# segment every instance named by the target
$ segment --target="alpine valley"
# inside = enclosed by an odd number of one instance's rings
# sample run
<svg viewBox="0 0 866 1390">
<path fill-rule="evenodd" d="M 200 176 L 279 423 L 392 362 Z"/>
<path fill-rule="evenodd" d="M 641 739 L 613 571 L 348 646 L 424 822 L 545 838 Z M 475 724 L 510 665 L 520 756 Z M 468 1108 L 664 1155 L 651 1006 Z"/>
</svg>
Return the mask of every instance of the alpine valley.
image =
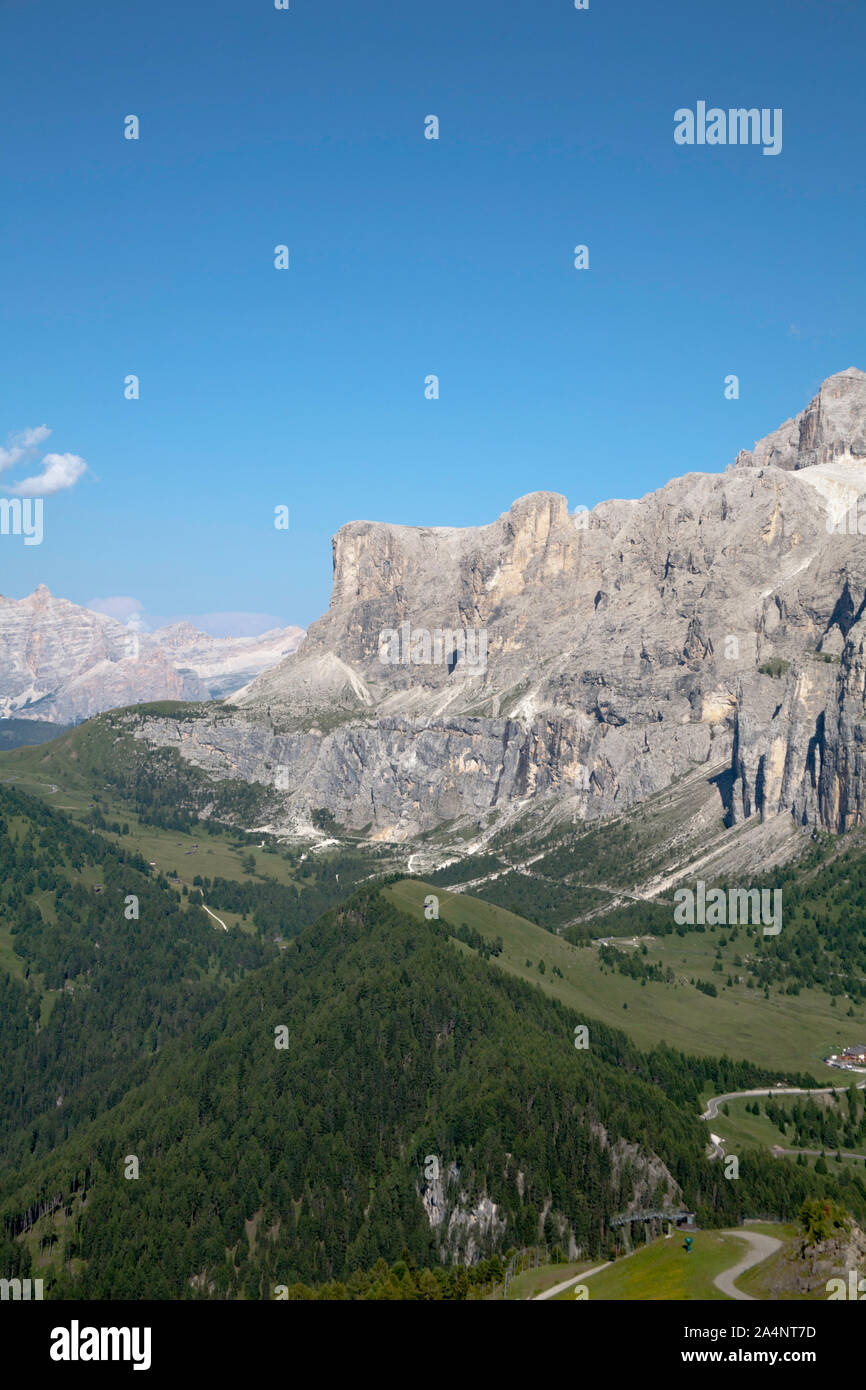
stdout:
<svg viewBox="0 0 866 1390">
<path fill-rule="evenodd" d="M 565 496 L 537 491 L 477 530 L 352 521 L 334 537 L 331 608 L 303 636 L 294 628 L 222 645 L 184 628 L 143 635 L 133 661 L 127 628 L 47 594 L 0 603 L 1 693 L 13 743 L 24 720 L 75 725 L 0 753 L 0 1277 L 42 1280 L 48 1299 L 426 1299 L 569 1298 L 584 1275 L 595 1299 L 819 1298 L 866 1258 L 866 938 L 861 927 L 866 899 L 866 554 L 858 516 L 866 494 L 866 373 L 852 367 L 828 378 L 804 410 L 717 473 L 690 473 L 643 497 L 571 512 Z M 674 893 L 685 884 L 703 906 L 706 886 L 764 891 L 778 921 L 674 916 Z M 694 1259 L 668 1238 L 680 1226 L 696 1233 Z"/>
</svg>

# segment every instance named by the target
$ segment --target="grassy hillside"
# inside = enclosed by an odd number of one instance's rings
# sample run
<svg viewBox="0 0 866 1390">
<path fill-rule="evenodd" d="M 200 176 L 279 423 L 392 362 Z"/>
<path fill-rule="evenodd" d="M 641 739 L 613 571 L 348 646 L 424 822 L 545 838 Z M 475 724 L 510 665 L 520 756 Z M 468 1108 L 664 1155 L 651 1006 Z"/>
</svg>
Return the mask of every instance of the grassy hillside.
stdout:
<svg viewBox="0 0 866 1390">
<path fill-rule="evenodd" d="M 837 1249 L 835 1260 L 830 1259 L 828 1268 L 810 1275 L 807 1282 L 811 1287 L 798 1287 L 797 1275 L 804 1276 L 809 1267 L 803 1256 L 803 1232 L 794 1224 L 771 1225 L 760 1223 L 750 1224 L 749 1229 L 772 1235 L 782 1241 L 782 1247 L 768 1258 L 744 1273 L 737 1281 L 737 1287 L 753 1299 L 789 1301 L 826 1301 L 828 1296 L 826 1285 L 834 1265 L 836 1274 L 848 1275 L 841 1257 L 842 1249 Z"/>
<path fill-rule="evenodd" d="M 161 1048 L 141 1085 L 51 1153 L 6 1181 L 0 1202 L 8 1246 L 38 1239 L 40 1264 L 54 1291 L 97 1297 L 181 1297 L 199 1289 L 214 1296 L 268 1297 L 274 1284 L 348 1277 L 406 1249 L 418 1265 L 483 1256 L 536 1242 L 577 1244 L 588 1257 L 605 1252 L 609 1220 L 633 1201 L 685 1200 L 710 1223 L 737 1221 L 743 1208 L 796 1212 L 808 1190 L 837 1192 L 832 1180 L 758 1155 L 736 1185 L 704 1158 L 704 1127 L 696 1116 L 698 1088 L 710 1078 L 716 1086 L 748 1076 L 728 1063 L 697 1065 L 664 1050 L 644 1055 L 621 1033 L 594 1022 L 589 1051 L 573 1048 L 574 1012 L 450 939 L 445 925 L 410 919 L 371 887 L 302 932 L 280 958 L 248 975 L 183 1037 Z M 866 1210 L 866 1184 L 845 1188 L 843 1199 Z M 29 1228 L 26 1213 L 59 1196 L 59 1205 Z M 442 1220 L 431 1225 L 421 1200 L 426 1193 Z M 130 1154 L 140 1162 L 139 1179 L 124 1177 Z M 440 1165 L 441 1187 L 426 1172 L 432 1155 Z M 275 1029 L 288 1028 L 288 1047 L 275 1047 Z"/>
<path fill-rule="evenodd" d="M 866 1113 L 864 1109 L 865 1092 L 852 1091 L 835 1095 L 757 1097 L 751 1100 L 742 1098 L 728 1102 L 710 1127 L 723 1141 L 726 1152 L 735 1153 L 758 1144 L 770 1148 L 776 1147 L 803 1152 L 812 1167 L 822 1152 L 832 1169 L 846 1165 L 862 1169 L 866 1164 Z M 841 1155 L 838 1164 L 835 1156 L 837 1151 Z"/>
<path fill-rule="evenodd" d="M 743 983 L 726 988 L 728 972 L 745 973 L 733 964 L 735 955 L 765 950 L 755 937 L 741 936 L 721 949 L 723 974 L 712 971 L 723 930 L 655 937 L 647 945 L 647 958 L 640 956 L 640 946 L 621 945 L 624 960 L 635 955 L 674 977 L 670 984 L 623 975 L 616 966 L 603 964 L 598 945 L 578 946 L 491 903 L 408 878 L 387 889 L 396 904 L 423 920 L 425 898 L 436 894 L 441 916 L 456 925 L 466 924 L 490 942 L 501 936 L 503 945 L 498 964 L 584 1015 L 626 1030 L 642 1048 L 664 1042 L 691 1053 L 747 1059 L 778 1075 L 809 1073 L 820 1082 L 840 1084 L 840 1074 L 823 1065 L 823 1056 L 839 1047 L 858 1029 L 866 1033 L 866 1011 L 859 1005 L 853 1022 L 844 1017 L 821 990 L 803 990 L 798 996 L 774 995 L 767 1001 L 762 992 Z M 718 997 L 708 997 L 690 980 L 720 981 Z"/>
<path fill-rule="evenodd" d="M 586 1284 L 590 1301 L 729 1301 L 713 1282 L 716 1276 L 738 1263 L 746 1254 L 747 1246 L 734 1236 L 706 1230 L 694 1233 L 692 1250 L 686 1254 L 683 1235 L 675 1232 L 668 1238 L 663 1237 L 625 1258 L 620 1259 L 588 1280 Z M 556 1295 L 552 1301 L 575 1301 L 576 1295 L 573 1288 Z"/>
<path fill-rule="evenodd" d="M 838 978 L 831 958 L 819 972 L 827 983 L 793 984 L 772 977 L 802 959 L 788 944 L 790 914 L 809 935 L 806 955 L 823 959 L 810 922 L 839 922 L 840 941 L 859 941 L 861 936 L 840 918 L 850 897 L 851 869 L 839 860 L 822 871 L 824 880 L 799 868 L 786 881 L 786 927 L 777 942 L 752 929 L 673 932 L 671 903 L 634 904 L 597 918 L 575 935 L 618 935 L 622 943 L 600 950 L 596 944 L 578 954 L 546 932 L 539 943 L 532 939 L 532 924 L 496 904 L 456 894 L 461 917 L 482 932 L 504 933 L 503 963 L 519 977 L 538 980 L 551 996 L 624 1028 L 644 1047 L 664 1040 L 689 1052 L 749 1058 L 779 1073 L 808 1072 L 820 1081 L 837 1079 L 823 1064 L 823 1058 L 866 1031 L 866 1000 L 827 992 Z M 169 754 L 153 756 L 132 738 L 124 718 L 109 714 L 76 729 L 44 748 L 28 748 L 0 757 L 0 779 L 16 778 L 14 785 L 42 794 L 53 804 L 121 844 L 120 828 L 128 827 L 127 845 L 160 870 L 190 888 L 196 879 L 296 884 L 315 862 L 317 876 L 333 874 L 333 889 L 348 889 L 389 857 L 381 848 L 346 845 L 325 855 L 269 845 L 260 849 L 243 830 L 195 820 L 176 806 L 193 806 L 204 793 L 202 775 Z M 541 895 L 552 891 L 549 875 L 573 871 L 576 854 L 591 854 L 583 873 L 616 881 L 637 853 L 646 855 L 652 825 L 638 817 L 632 834 L 619 824 L 582 833 L 572 849 L 551 852 L 544 861 L 545 880 L 519 876 L 530 913 Z M 243 916 L 228 895 L 220 906 L 210 889 L 205 900 L 230 925 L 243 925 Z M 569 910 L 592 911 L 598 894 L 570 885 Z M 447 888 L 420 886 L 409 891 L 414 909 L 427 891 L 449 896 Z M 105 778 L 122 747 L 124 771 Z M 857 957 L 842 962 L 853 979 L 861 974 Z M 253 874 L 244 866 L 251 847 L 256 861 Z M 223 785 L 227 808 L 232 805 L 232 784 Z M 700 990 L 699 983 L 716 989 L 715 999 Z M 652 977 L 653 967 L 662 973 L 664 984 Z M 186 717 L 186 706 L 173 712 Z"/>
<path fill-rule="evenodd" d="M 26 790 L 33 784 L 58 785 L 64 795 L 78 798 L 106 792 L 150 823 L 170 829 L 188 830 L 197 822 L 198 812 L 208 806 L 214 818 L 249 825 L 260 819 L 269 796 L 265 787 L 231 779 L 212 781 L 170 749 L 150 747 L 134 736 L 146 714 L 169 715 L 178 720 L 193 719 L 200 706 L 165 702 L 155 705 L 143 705 L 102 714 L 68 731 L 40 748 L 20 748 L 0 758 L 0 780 L 20 779 Z"/>
<path fill-rule="evenodd" d="M 866 1165 L 833 1161 L 832 1150 L 866 1143 L 862 1097 L 776 1113 L 772 1096 L 756 1117 L 739 1101 L 711 1127 L 699 1119 L 703 1096 L 789 1079 L 840 1082 L 822 1055 L 866 1034 L 866 996 L 855 981 L 862 942 L 849 939 L 849 905 L 866 892 L 866 859 L 806 860 L 786 877 L 786 934 L 770 942 L 754 928 L 673 930 L 669 903 L 634 903 L 560 935 L 498 904 L 414 879 L 376 879 L 388 857 L 342 837 L 319 850 L 261 842 L 245 829 L 262 810 L 261 789 L 222 783 L 219 825 L 196 817 L 214 787 L 172 754 L 154 754 L 132 737 L 134 714 L 103 716 L 47 745 L 0 755 L 0 1039 L 6 1061 L 0 1096 L 0 1274 L 32 1265 L 55 1296 L 272 1298 L 275 1285 L 346 1288 L 348 1296 L 389 1297 L 388 1288 L 422 1289 L 420 1270 L 466 1260 L 481 1269 L 478 1280 L 425 1282 L 429 1297 L 483 1296 L 509 1249 L 559 1244 L 573 1263 L 606 1259 L 617 1231 L 611 1219 L 631 1206 L 686 1205 L 699 1212 L 703 1244 L 688 1279 L 712 1281 L 722 1228 L 763 1212 L 792 1218 L 808 1193 L 826 1194 L 866 1220 Z M 630 847 L 619 826 L 591 838 L 594 870 L 611 878 Z M 705 1157 L 710 1127 L 742 1158 L 737 1183 Z M 770 1157 L 769 1144 L 827 1148 L 827 1170 Z M 571 881 L 568 900 L 593 910 L 600 890 Z M 676 1289 L 681 1266 L 667 1253 L 660 1286 Z M 589 1026 L 590 1049 L 574 1048 L 576 1025 Z M 141 908 L 132 922 L 121 911 L 131 892 Z M 697 1297 L 695 1284 L 663 1297 Z"/>
</svg>

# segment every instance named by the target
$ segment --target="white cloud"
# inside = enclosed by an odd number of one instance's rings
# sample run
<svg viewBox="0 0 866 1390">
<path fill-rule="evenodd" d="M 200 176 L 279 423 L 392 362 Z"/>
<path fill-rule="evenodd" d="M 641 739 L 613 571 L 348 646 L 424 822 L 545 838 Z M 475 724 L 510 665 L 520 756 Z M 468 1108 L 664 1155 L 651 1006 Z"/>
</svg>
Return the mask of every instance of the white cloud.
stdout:
<svg viewBox="0 0 866 1390">
<path fill-rule="evenodd" d="M 5 485 L 4 490 L 15 495 L 24 497 L 49 496 L 74 486 L 87 470 L 87 465 L 83 459 L 71 453 L 47 453 L 39 465 L 42 470 L 15 484 Z M 8 438 L 7 447 L 0 447 L 0 474 L 22 461 L 34 458 L 40 445 L 50 436 L 51 430 L 45 424 L 13 433 Z"/>
<path fill-rule="evenodd" d="M 25 458 L 31 456 L 36 452 L 37 446 L 50 436 L 51 431 L 46 425 L 30 428 L 11 434 L 8 438 L 8 447 L 0 447 L 0 472 L 5 471 Z"/>
<path fill-rule="evenodd" d="M 106 615 L 130 626 L 135 625 L 138 630 L 144 630 L 141 616 L 144 611 L 144 604 L 136 598 L 129 596 L 113 596 L 102 599 L 98 598 L 88 601 L 85 606 L 92 611 Z"/>
<path fill-rule="evenodd" d="M 88 469 L 84 460 L 78 456 L 70 453 L 62 454 L 48 453 L 42 460 L 42 472 L 5 489 L 15 495 L 26 497 L 49 496 L 74 486 Z"/>
</svg>

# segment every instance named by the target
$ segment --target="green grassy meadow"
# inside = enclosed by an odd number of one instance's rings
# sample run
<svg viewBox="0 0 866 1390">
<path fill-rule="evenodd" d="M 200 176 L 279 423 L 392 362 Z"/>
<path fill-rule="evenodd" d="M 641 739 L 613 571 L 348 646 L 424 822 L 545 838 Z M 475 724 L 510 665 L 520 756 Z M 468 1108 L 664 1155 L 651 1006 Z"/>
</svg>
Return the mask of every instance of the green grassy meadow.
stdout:
<svg viewBox="0 0 866 1390">
<path fill-rule="evenodd" d="M 602 965 L 597 946 L 579 947 L 499 907 L 464 894 L 457 894 L 413 880 L 404 880 L 385 889 L 397 905 L 423 919 L 424 898 L 432 894 L 438 896 L 440 915 L 455 926 L 465 923 L 487 939 L 502 938 L 503 950 L 496 963 L 587 1016 L 625 1030 L 641 1048 L 663 1041 L 686 1052 L 748 1060 L 783 1073 L 808 1072 L 823 1084 L 840 1084 L 840 1073 L 824 1065 L 823 1057 L 858 1031 L 866 1031 L 862 1008 L 852 1022 L 830 1000 L 822 991 L 803 989 L 798 996 L 769 995 L 740 983 L 723 989 L 728 973 L 734 974 L 733 955 L 759 950 L 741 927 L 737 941 L 722 948 L 723 974 L 711 972 L 722 930 L 651 938 L 645 960 L 672 969 L 675 983 L 640 982 Z M 719 990 L 718 998 L 709 997 L 688 982 L 693 978 L 713 981 Z"/>
<path fill-rule="evenodd" d="M 662 1237 L 631 1255 L 620 1259 L 587 1281 L 588 1301 L 660 1301 L 729 1300 L 713 1283 L 714 1277 L 739 1262 L 745 1253 L 745 1243 L 733 1237 L 710 1231 L 699 1231 L 694 1234 L 692 1251 L 686 1255 L 683 1234 L 677 1231 L 668 1238 Z M 575 1289 L 564 1290 L 551 1301 L 576 1301 Z"/>
</svg>

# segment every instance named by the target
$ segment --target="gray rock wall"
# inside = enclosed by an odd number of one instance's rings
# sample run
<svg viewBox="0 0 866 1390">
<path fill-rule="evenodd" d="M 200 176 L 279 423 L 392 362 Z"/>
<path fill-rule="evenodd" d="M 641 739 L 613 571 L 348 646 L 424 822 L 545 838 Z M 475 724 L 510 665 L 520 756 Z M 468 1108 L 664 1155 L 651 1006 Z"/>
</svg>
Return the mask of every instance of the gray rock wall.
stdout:
<svg viewBox="0 0 866 1390">
<path fill-rule="evenodd" d="M 354 521 L 334 539 L 334 583 L 330 610 L 310 629 L 301 651 L 255 680 L 216 715 L 193 722 L 149 721 L 143 733 L 217 776 L 240 776 L 275 788 L 278 822 L 288 827 L 324 805 L 341 823 L 379 838 L 403 840 L 452 820 L 475 819 L 517 803 L 560 804 L 568 815 L 592 819 L 624 811 L 693 769 L 725 762 L 730 768 L 729 821 L 791 812 L 804 824 L 842 830 L 863 818 L 864 632 L 861 617 L 866 589 L 866 536 L 843 519 L 866 489 L 866 375 L 852 369 L 826 381 L 810 407 L 721 474 L 687 474 L 639 500 L 605 502 L 576 518 L 561 495 L 543 492 L 521 498 L 497 520 L 481 528 L 415 528 Z M 435 659 L 435 646 L 402 642 L 400 660 L 382 662 L 383 633 L 456 633 L 466 628 L 486 638 L 486 663 Z"/>
</svg>

